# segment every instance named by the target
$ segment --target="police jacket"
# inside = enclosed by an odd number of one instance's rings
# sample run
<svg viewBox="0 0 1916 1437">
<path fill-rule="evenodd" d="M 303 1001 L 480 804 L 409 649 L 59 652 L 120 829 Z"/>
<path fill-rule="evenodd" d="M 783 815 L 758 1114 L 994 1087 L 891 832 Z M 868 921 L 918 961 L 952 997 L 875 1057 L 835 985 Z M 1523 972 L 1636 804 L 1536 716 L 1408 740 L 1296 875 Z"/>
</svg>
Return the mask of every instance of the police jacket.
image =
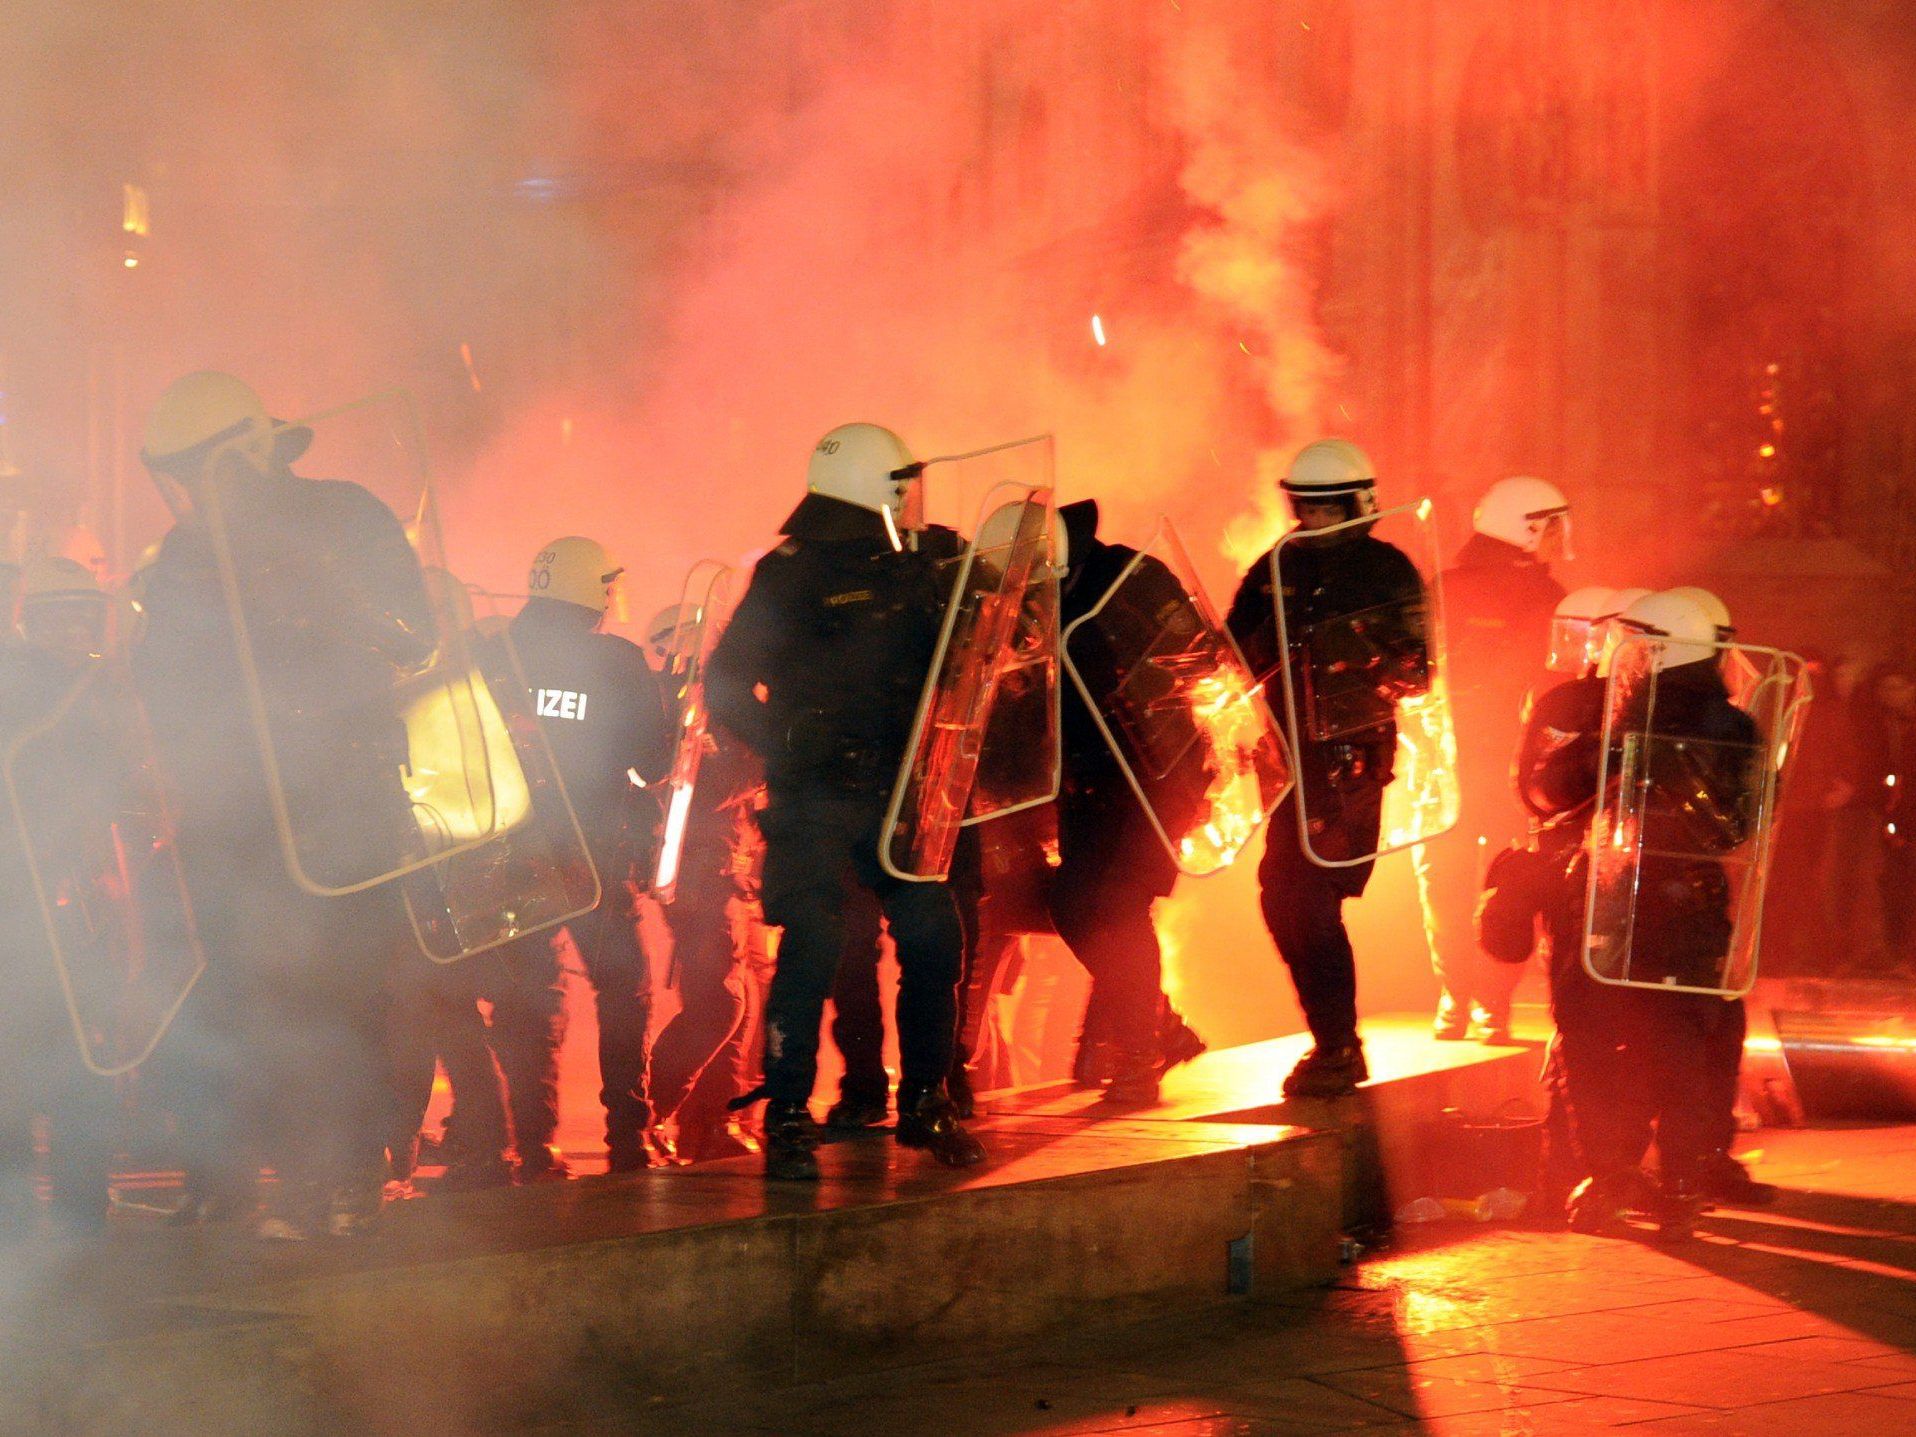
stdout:
<svg viewBox="0 0 1916 1437">
<path fill-rule="evenodd" d="M 880 514 L 812 494 L 786 520 L 784 542 L 757 563 L 750 585 L 708 663 L 705 692 L 712 716 L 761 757 L 774 797 L 783 788 L 805 784 L 873 794 L 886 790 L 901 763 L 935 650 L 960 542 L 950 530 L 921 531 L 917 549 L 895 550 Z"/>
<path fill-rule="evenodd" d="M 1517 547 L 1478 533 L 1462 547 L 1455 566 L 1442 575 L 1449 661 L 1449 690 L 1460 744 L 1501 761 L 1512 745 L 1526 689 L 1540 677 L 1553 611 L 1565 592 L 1546 567 L 1533 561 Z"/>
<path fill-rule="evenodd" d="M 1647 767 L 1653 787 L 1651 832 L 1645 833 L 1645 843 L 1696 854 L 1727 852 L 1753 836 L 1762 779 L 1761 733 L 1753 718 L 1730 701 L 1718 659 L 1712 658 L 1671 668 L 1657 675 L 1654 706 L 1648 716 L 1648 728 L 1660 738 Z M 1643 727 L 1642 721 L 1631 714 L 1626 720 L 1632 730 Z"/>
<path fill-rule="evenodd" d="M 99 659 L 77 659 L 17 640 L 0 644 L 0 752 L 11 757 L 7 778 L 16 803 L 0 828 L 0 908 L 8 917 L 0 936 L 0 973 L 7 985 L 7 1002 L 0 1006 L 0 1042 L 17 1049 L 0 1055 L 1 1066 L 66 1028 L 34 873 L 38 873 L 55 922 L 62 922 L 76 999 L 94 1012 L 110 1012 L 113 994 L 127 978 L 125 940 L 136 926 L 121 909 L 134 898 L 125 885 L 129 875 L 137 888 L 150 867 L 160 868 L 137 832 L 116 833 L 114 826 L 131 794 L 132 768 L 144 762 L 138 713 L 123 698 Z"/>
<path fill-rule="evenodd" d="M 638 646 L 621 637 L 596 631 L 599 615 L 584 606 L 532 597 L 507 628 L 513 652 L 570 799 L 596 852 L 638 831 L 631 771 L 649 786 L 664 779 L 672 761 L 674 733 L 657 678 Z"/>
<path fill-rule="evenodd" d="M 1299 762 L 1306 767 L 1346 768 L 1341 752 L 1362 752 L 1362 769 L 1380 783 L 1389 783 L 1396 740 L 1394 709 L 1396 694 L 1428 683 L 1428 645 L 1421 578 L 1412 562 L 1396 547 L 1365 532 L 1318 543 L 1294 543 L 1283 546 L 1284 612 L 1291 653 L 1280 653 L 1272 579 L 1272 550 L 1251 567 L 1239 587 L 1225 621 L 1254 674 L 1265 683 L 1275 707 L 1282 701 L 1280 663 L 1288 663 L 1300 706 L 1313 679 L 1311 650 L 1303 638 L 1313 627 L 1398 603 L 1386 629 L 1376 626 L 1356 640 L 1369 649 L 1368 672 L 1374 676 L 1374 724 L 1333 742 L 1313 742 L 1307 734 Z"/>
<path fill-rule="evenodd" d="M 418 562 L 395 515 L 367 490 L 349 482 L 307 480 L 283 470 L 227 492 L 222 506 L 249 639 L 283 782 L 340 814 L 372 807 L 405 814 L 400 777 L 405 741 L 395 696 L 399 680 L 430 662 L 439 640 Z M 262 821 L 265 812 L 263 771 L 231 614 L 205 520 L 194 517 L 169 530 L 148 576 L 144 595 L 145 625 L 133 659 L 159 742 L 181 794 L 183 822 L 221 827 Z M 363 842 L 379 844 L 383 825 L 366 822 Z"/>
<path fill-rule="evenodd" d="M 1087 790 L 1113 781 L 1120 786 L 1125 782 L 1096 719 L 1086 705 L 1076 683 L 1067 681 L 1061 695 L 1061 726 L 1067 782 L 1074 790 Z M 1107 543 L 1087 535 L 1088 543 L 1073 536 L 1070 569 L 1060 592 L 1060 626 L 1063 631 L 1082 618 L 1108 594 L 1138 551 L 1131 547 Z M 1114 612 L 1109 604 L 1101 613 L 1099 623 L 1111 630 L 1122 645 L 1121 630 L 1147 625 L 1150 614 Z M 1073 657 L 1097 664 L 1108 645 L 1088 642 L 1081 630 Z M 1087 675 L 1094 684 L 1101 675 Z"/>
<path fill-rule="evenodd" d="M 1512 777 L 1521 803 L 1536 818 L 1549 825 L 1588 806 L 1596 795 L 1606 690 L 1605 680 L 1586 674 L 1532 692 L 1523 707 L 1520 737 L 1512 767 Z"/>
</svg>

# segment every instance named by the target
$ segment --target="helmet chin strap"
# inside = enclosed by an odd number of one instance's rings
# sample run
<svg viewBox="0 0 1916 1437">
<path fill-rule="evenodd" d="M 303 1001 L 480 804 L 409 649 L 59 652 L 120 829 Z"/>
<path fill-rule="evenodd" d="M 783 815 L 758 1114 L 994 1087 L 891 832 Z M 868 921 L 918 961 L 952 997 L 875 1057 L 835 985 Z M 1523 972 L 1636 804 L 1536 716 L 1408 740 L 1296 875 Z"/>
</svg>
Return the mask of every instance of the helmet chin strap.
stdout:
<svg viewBox="0 0 1916 1437">
<path fill-rule="evenodd" d="M 894 518 L 891 504 L 881 505 L 880 512 L 883 518 L 889 539 L 895 552 L 903 552 L 905 547 L 901 535 L 900 530 Z"/>
</svg>

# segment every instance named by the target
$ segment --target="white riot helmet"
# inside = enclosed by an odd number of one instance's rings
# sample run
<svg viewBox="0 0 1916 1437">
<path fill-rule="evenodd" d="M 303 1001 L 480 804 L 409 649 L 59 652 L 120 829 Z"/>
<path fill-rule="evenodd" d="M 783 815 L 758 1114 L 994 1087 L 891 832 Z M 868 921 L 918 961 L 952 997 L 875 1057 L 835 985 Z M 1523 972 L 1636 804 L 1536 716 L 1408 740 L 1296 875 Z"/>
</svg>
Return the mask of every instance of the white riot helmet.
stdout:
<svg viewBox="0 0 1916 1437">
<path fill-rule="evenodd" d="M 18 626 L 20 634 L 34 646 L 66 651 L 75 655 L 97 653 L 104 647 L 109 603 L 96 574 L 82 563 L 63 556 L 39 556 L 29 560 L 22 569 Z"/>
<path fill-rule="evenodd" d="M 1368 455 L 1353 442 L 1339 438 L 1326 438 L 1307 444 L 1295 455 L 1280 487 L 1290 498 L 1294 508 L 1299 501 L 1347 500 L 1353 517 L 1376 512 L 1375 469 Z"/>
<path fill-rule="evenodd" d="M 542 546 L 529 567 L 527 585 L 529 597 L 570 603 L 602 615 L 614 603 L 616 582 L 624 572 L 599 541 L 580 536 L 565 536 Z"/>
<path fill-rule="evenodd" d="M 1625 587 L 1614 591 L 1612 595 L 1612 606 L 1607 617 L 1616 617 L 1638 601 L 1651 596 L 1654 591 L 1641 587 Z"/>
<path fill-rule="evenodd" d="M 910 527 L 908 501 L 915 491 L 924 467 L 916 462 L 902 439 L 889 429 L 870 423 L 853 423 L 836 427 L 821 438 L 812 453 L 807 472 L 808 491 L 889 516 L 893 523 Z"/>
<path fill-rule="evenodd" d="M 677 603 L 660 610 L 647 623 L 645 633 L 646 645 L 662 662 L 674 656 L 690 631 L 695 629 L 700 621 L 700 608 L 697 604 Z"/>
<path fill-rule="evenodd" d="M 1473 528 L 1477 533 L 1511 545 L 1534 556 L 1554 523 L 1563 539 L 1563 558 L 1570 559 L 1569 503 L 1561 491 L 1547 481 L 1529 476 L 1515 476 L 1497 481 L 1483 494 L 1473 512 Z"/>
<path fill-rule="evenodd" d="M 1616 613 L 1615 590 L 1605 586 L 1587 586 L 1569 592 L 1557 605 L 1553 616 L 1546 666 L 1552 672 L 1578 674 L 1586 673 L 1597 661 L 1602 647 L 1605 621 Z"/>
<path fill-rule="evenodd" d="M 1694 599 L 1675 591 L 1663 591 L 1638 599 L 1620 614 L 1617 621 L 1620 631 L 1653 635 L 1662 641 L 1654 647 L 1653 666 L 1658 672 L 1716 658 L 1716 625 L 1710 612 Z"/>
<path fill-rule="evenodd" d="M 1654 591 L 1641 587 L 1627 587 L 1613 591 L 1608 612 L 1600 617 L 1600 626 L 1593 634 L 1593 643 L 1599 653 L 1597 674 L 1607 676 L 1617 640 L 1619 629 L 1618 620 L 1623 612 L 1640 600 L 1649 597 Z"/>
<path fill-rule="evenodd" d="M 1664 592 L 1685 597 L 1695 602 L 1709 614 L 1717 631 L 1717 641 L 1727 643 L 1733 639 L 1735 630 L 1730 612 L 1723 600 L 1711 591 L 1697 586 L 1679 586 Z"/>
<path fill-rule="evenodd" d="M 995 571 L 1003 565 L 1005 553 L 1018 537 L 1027 508 L 1026 503 L 1013 500 L 994 508 L 979 526 L 974 543 L 979 562 L 990 565 Z M 1053 522 L 1047 517 L 1045 528 L 1046 554 L 1055 572 L 1062 575 L 1068 564 L 1068 540 L 1064 525 Z"/>
</svg>

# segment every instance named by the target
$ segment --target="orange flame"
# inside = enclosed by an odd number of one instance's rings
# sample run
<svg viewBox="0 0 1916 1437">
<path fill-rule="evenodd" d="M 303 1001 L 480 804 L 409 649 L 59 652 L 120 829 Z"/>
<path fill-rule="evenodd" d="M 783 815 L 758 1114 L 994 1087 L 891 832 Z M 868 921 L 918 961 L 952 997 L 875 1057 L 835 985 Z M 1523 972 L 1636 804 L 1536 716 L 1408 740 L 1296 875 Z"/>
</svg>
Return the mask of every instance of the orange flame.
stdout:
<svg viewBox="0 0 1916 1437">
<path fill-rule="evenodd" d="M 1264 816 L 1263 794 L 1255 755 L 1268 736 L 1247 675 L 1234 667 L 1222 667 L 1192 683 L 1191 712 L 1199 728 L 1209 734 L 1217 769 L 1205 794 L 1208 817 L 1179 841 L 1184 864 L 1213 872 L 1228 865 L 1254 835 Z"/>
<path fill-rule="evenodd" d="M 1383 829 L 1386 846 L 1395 847 L 1416 842 L 1446 830 L 1456 822 L 1460 805 L 1455 737 L 1450 726 L 1447 697 L 1441 680 L 1426 693 L 1401 700 L 1397 706 L 1398 744 L 1395 781 L 1386 793 Z"/>
</svg>

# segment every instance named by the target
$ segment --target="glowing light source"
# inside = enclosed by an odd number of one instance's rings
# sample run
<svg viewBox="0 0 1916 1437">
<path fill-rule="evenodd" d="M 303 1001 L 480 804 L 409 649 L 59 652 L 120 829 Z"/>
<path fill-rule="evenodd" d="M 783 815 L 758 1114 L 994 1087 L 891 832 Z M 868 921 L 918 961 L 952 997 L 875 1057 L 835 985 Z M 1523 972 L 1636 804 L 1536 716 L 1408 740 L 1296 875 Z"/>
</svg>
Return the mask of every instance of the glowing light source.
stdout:
<svg viewBox="0 0 1916 1437">
<path fill-rule="evenodd" d="M 128 269 L 133 269 L 138 267 L 139 259 L 135 253 L 129 251 L 124 255 L 123 262 L 123 266 Z"/>
<path fill-rule="evenodd" d="M 1100 315 L 1094 314 L 1091 318 L 1091 328 L 1094 339 L 1098 346 L 1104 347 L 1107 342 L 1104 326 Z"/>
<path fill-rule="evenodd" d="M 145 237 L 149 234 L 150 218 L 148 197 L 142 187 L 126 182 L 123 186 L 123 205 L 122 228 L 124 233 L 131 236 Z"/>
<path fill-rule="evenodd" d="M 1769 443 L 1763 443 L 1758 450 L 1759 457 L 1766 459 L 1774 458 L 1776 454 L 1776 449 L 1774 445 Z"/>
<path fill-rule="evenodd" d="M 430 842 L 457 844 L 506 832 L 528 816 L 531 794 L 503 717 L 484 680 L 476 673 L 439 684 L 418 695 L 403 711 L 410 763 L 406 785 L 421 834 Z"/>
<path fill-rule="evenodd" d="M 1454 734 L 1449 731 L 1448 700 L 1439 682 L 1427 692 L 1399 700 L 1396 709 L 1398 735 L 1395 782 L 1387 792 L 1381 827 L 1389 846 L 1396 847 L 1420 841 L 1453 825 L 1457 818 L 1460 801 L 1457 779 L 1457 755 Z"/>
<path fill-rule="evenodd" d="M 656 873 L 655 882 L 658 889 L 669 890 L 676 884 L 688 821 L 693 789 L 691 785 L 675 785 L 672 790 Z"/>
<path fill-rule="evenodd" d="M 1190 711 L 1197 726 L 1210 735 L 1216 770 L 1204 794 L 1208 817 L 1178 841 L 1185 864 L 1200 863 L 1209 872 L 1227 866 L 1250 840 L 1265 817 L 1257 756 L 1266 731 L 1254 702 L 1248 675 L 1232 667 L 1222 667 L 1191 682 Z"/>
</svg>

